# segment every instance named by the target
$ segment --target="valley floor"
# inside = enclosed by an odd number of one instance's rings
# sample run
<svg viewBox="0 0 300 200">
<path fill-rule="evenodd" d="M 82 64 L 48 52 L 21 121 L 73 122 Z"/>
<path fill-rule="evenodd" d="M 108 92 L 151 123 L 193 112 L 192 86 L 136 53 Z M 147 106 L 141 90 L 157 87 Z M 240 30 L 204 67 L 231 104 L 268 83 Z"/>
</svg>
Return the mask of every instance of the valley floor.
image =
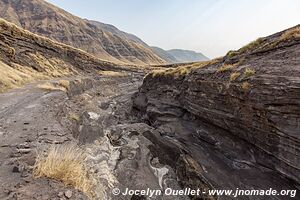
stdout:
<svg viewBox="0 0 300 200">
<path fill-rule="evenodd" d="M 236 144 L 237 148 L 224 147 L 228 152 L 216 152 L 214 145 L 211 146 L 210 138 L 203 138 L 197 142 L 186 127 L 195 128 L 192 122 L 181 121 L 173 122 L 173 127 L 161 127 L 159 131 L 143 122 L 142 117 L 132 111 L 132 97 L 142 83 L 143 74 L 126 73 L 121 76 L 109 75 L 104 75 L 94 78 L 80 78 L 80 80 L 70 79 L 71 87 L 67 93 L 62 91 L 47 91 L 37 88 L 38 84 L 30 84 L 22 88 L 14 89 L 0 95 L 0 183 L 0 199 L 88 199 L 85 195 L 72 187 L 64 186 L 61 182 L 45 178 L 32 178 L 32 166 L 34 165 L 37 151 L 47 150 L 52 145 L 64 145 L 71 142 L 76 143 L 87 153 L 86 164 L 90 174 L 97 181 L 94 199 L 146 199 L 145 197 L 115 196 L 111 192 L 116 187 L 123 191 L 130 189 L 164 189 L 168 187 L 175 189 L 181 189 L 180 185 L 194 180 L 195 177 L 192 166 L 185 165 L 182 160 L 175 169 L 169 161 L 168 153 L 175 156 L 184 152 L 193 156 L 198 162 L 212 167 L 202 170 L 216 173 L 208 175 L 209 180 L 217 181 L 212 183 L 235 188 L 239 182 L 250 187 L 267 184 L 278 189 L 282 189 L 289 185 L 288 181 L 267 169 L 259 168 L 248 163 L 244 160 L 238 160 L 239 156 L 235 155 L 233 151 L 242 147 Z M 190 199 L 186 196 L 162 196 L 153 196 L 154 199 Z M 210 186 L 203 178 L 189 185 L 203 181 L 199 186 L 206 187 Z M 215 131 L 208 125 L 203 124 L 203 131 Z M 185 172 L 183 180 L 178 180 L 178 171 Z M 227 167 L 228 163 L 234 164 L 232 168 Z M 224 196 L 222 199 L 231 199 Z M 238 154 L 243 152 L 234 152 Z M 177 134 L 181 131 L 181 135 Z"/>
</svg>

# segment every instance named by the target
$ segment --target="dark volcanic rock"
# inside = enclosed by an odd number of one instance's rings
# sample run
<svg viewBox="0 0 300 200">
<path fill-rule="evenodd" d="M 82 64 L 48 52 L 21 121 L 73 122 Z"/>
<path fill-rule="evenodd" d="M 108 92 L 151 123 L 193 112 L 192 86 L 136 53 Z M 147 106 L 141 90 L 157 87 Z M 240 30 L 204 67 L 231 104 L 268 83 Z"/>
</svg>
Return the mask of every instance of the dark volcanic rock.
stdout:
<svg viewBox="0 0 300 200">
<path fill-rule="evenodd" d="M 300 42 L 299 37 L 293 36 L 285 38 L 293 29 L 262 39 L 220 59 L 209 62 L 203 67 L 193 66 L 188 73 L 179 73 L 175 70 L 169 70 L 165 73 L 153 73 L 146 76 L 142 86 L 134 98 L 134 106 L 152 126 L 156 127 L 176 121 L 175 127 L 174 140 L 186 148 L 187 153 L 204 169 L 201 173 L 213 187 L 222 188 L 226 187 L 237 188 L 291 187 L 295 184 L 284 178 L 272 178 L 277 173 L 282 175 L 299 183 L 300 179 L 299 135 L 300 131 Z M 188 177 L 182 176 L 183 185 L 189 186 L 188 179 L 193 176 L 188 175 Z M 181 175 L 179 169 L 177 176 Z M 174 159 L 180 160 L 175 155 Z"/>
</svg>

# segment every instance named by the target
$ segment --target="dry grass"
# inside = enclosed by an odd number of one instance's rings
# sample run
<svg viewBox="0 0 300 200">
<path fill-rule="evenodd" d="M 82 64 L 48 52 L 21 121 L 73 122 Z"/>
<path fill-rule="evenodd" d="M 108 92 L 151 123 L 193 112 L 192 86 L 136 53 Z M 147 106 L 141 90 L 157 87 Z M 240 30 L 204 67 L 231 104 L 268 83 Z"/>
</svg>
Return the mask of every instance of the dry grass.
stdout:
<svg viewBox="0 0 300 200">
<path fill-rule="evenodd" d="M 9 89 L 18 87 L 31 81 L 41 79 L 45 79 L 48 77 L 43 74 L 39 73 L 30 68 L 20 66 L 16 64 L 12 67 L 7 65 L 0 61 L 0 92 L 4 92 Z"/>
<path fill-rule="evenodd" d="M 223 65 L 219 68 L 218 68 L 217 72 L 225 72 L 233 69 L 236 65 L 229 64 L 225 64 Z"/>
<path fill-rule="evenodd" d="M 16 88 L 25 84 L 36 80 L 49 79 L 57 77 L 67 76 L 76 73 L 76 72 L 70 70 L 70 68 L 61 61 L 59 61 L 55 58 L 47 59 L 37 54 L 38 55 L 31 54 L 30 56 L 36 64 L 37 68 L 44 69 L 39 71 L 32 68 L 28 66 L 23 66 L 13 63 L 6 64 L 0 61 L 0 92 L 4 92 L 9 89 Z M 67 81 L 63 80 L 56 84 L 59 86 L 51 86 L 50 84 L 42 85 L 40 87 L 47 90 L 61 90 L 66 91 L 69 87 Z"/>
<path fill-rule="evenodd" d="M 153 77 L 154 77 L 165 74 L 165 72 L 168 70 L 161 69 L 159 70 L 154 70 L 149 74 Z"/>
<path fill-rule="evenodd" d="M 250 50 L 253 50 L 260 46 L 264 40 L 263 38 L 260 38 L 256 39 L 257 40 L 251 42 L 245 46 L 240 49 L 239 50 L 240 53 L 243 53 Z"/>
<path fill-rule="evenodd" d="M 49 91 L 62 91 L 67 92 L 69 90 L 70 82 L 67 80 L 60 80 L 57 82 L 48 82 L 41 84 L 40 83 L 37 87 L 44 90 Z"/>
<path fill-rule="evenodd" d="M 229 58 L 234 57 L 234 56 L 242 54 L 248 51 L 254 51 L 252 50 L 256 49 L 261 46 L 264 41 L 264 39 L 263 38 L 259 38 L 254 41 L 253 41 L 239 49 L 240 50 L 234 51 L 232 50 L 227 53 L 226 56 Z"/>
<path fill-rule="evenodd" d="M 158 75 L 168 76 L 168 75 L 176 77 L 185 75 L 189 73 L 191 69 L 191 66 L 180 66 L 178 67 L 173 69 L 161 70 L 155 70 L 151 73 L 153 77 L 160 76 Z"/>
<path fill-rule="evenodd" d="M 80 120 L 80 116 L 75 113 L 71 112 L 70 112 L 68 116 L 68 118 L 72 120 L 79 121 Z"/>
<path fill-rule="evenodd" d="M 240 55 L 244 53 L 253 51 L 258 49 L 262 50 L 264 49 L 268 49 L 276 47 L 278 44 L 294 39 L 300 38 L 300 26 L 292 28 L 288 30 L 287 30 L 281 34 L 281 36 L 277 38 L 273 41 L 268 41 L 268 39 L 266 38 L 259 38 L 256 40 L 252 42 L 251 42 L 238 50 L 234 51 L 234 50 L 229 51 L 226 55 L 226 57 L 231 58 L 235 56 Z"/>
<path fill-rule="evenodd" d="M 233 72 L 230 76 L 230 81 L 234 81 L 242 74 L 238 72 L 237 72 Z"/>
<path fill-rule="evenodd" d="M 67 145 L 56 146 L 52 146 L 48 151 L 46 157 L 41 153 L 38 154 L 34 167 L 33 174 L 35 178 L 45 177 L 61 181 L 66 185 L 70 185 L 86 194 L 90 197 L 92 197 L 94 193 L 93 192 L 94 182 L 88 177 L 88 173 L 86 169 L 84 164 L 86 156 L 83 150 L 79 148 L 74 144 L 65 144 Z"/>
<path fill-rule="evenodd" d="M 283 33 L 279 39 L 279 41 L 284 41 L 295 38 L 300 38 L 300 27 L 295 27 L 297 28 L 293 28 L 288 30 Z"/>
<path fill-rule="evenodd" d="M 283 32 L 280 37 L 276 40 L 269 44 L 268 45 L 269 48 L 274 48 L 280 44 L 294 39 L 299 39 L 300 37 L 300 27 L 298 26 L 299 27 L 292 28 Z"/>
<path fill-rule="evenodd" d="M 50 83 L 48 81 L 47 83 L 39 84 L 37 87 L 44 90 L 49 91 L 62 91 L 66 92 L 67 91 L 66 88 L 65 88 L 61 86 L 55 85 L 54 83 Z"/>
<path fill-rule="evenodd" d="M 243 82 L 241 86 L 242 89 L 244 90 L 248 90 L 250 88 L 250 84 L 247 82 Z"/>
<path fill-rule="evenodd" d="M 64 88 L 68 91 L 70 86 L 70 82 L 67 80 L 60 80 L 58 83 L 58 85 Z"/>
<path fill-rule="evenodd" d="M 116 77 L 123 77 L 128 75 L 124 72 L 110 71 L 99 71 L 98 74 L 103 76 Z"/>
<path fill-rule="evenodd" d="M 254 69 L 246 68 L 243 74 L 243 79 L 246 79 L 254 75 L 255 74 L 255 70 Z"/>
<path fill-rule="evenodd" d="M 190 64 L 183 64 L 179 66 L 174 68 L 170 68 L 164 69 L 154 70 L 150 73 L 149 73 L 152 77 L 161 76 L 171 76 L 176 77 L 183 76 L 188 74 L 194 69 L 204 68 L 205 67 L 209 65 L 217 63 L 222 58 L 217 58 L 209 61 L 205 61 L 197 62 Z M 179 64 L 173 64 L 172 65 L 176 66 Z"/>
</svg>

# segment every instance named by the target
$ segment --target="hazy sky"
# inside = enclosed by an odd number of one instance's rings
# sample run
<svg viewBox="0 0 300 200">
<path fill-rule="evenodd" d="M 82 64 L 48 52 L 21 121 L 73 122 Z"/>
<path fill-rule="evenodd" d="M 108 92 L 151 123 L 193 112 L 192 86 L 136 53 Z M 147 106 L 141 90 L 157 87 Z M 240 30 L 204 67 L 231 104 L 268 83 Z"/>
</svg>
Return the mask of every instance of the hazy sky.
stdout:
<svg viewBox="0 0 300 200">
<path fill-rule="evenodd" d="M 211 58 L 223 55 L 229 50 L 236 49 L 261 36 L 265 36 L 282 30 L 300 23 L 300 0 L 86 0 L 82 1 L 66 0 L 47 0 L 50 2 L 80 17 L 111 24 L 122 30 L 136 35 L 152 46 L 158 46 L 165 49 L 180 48 L 194 50 L 203 53 Z"/>
</svg>

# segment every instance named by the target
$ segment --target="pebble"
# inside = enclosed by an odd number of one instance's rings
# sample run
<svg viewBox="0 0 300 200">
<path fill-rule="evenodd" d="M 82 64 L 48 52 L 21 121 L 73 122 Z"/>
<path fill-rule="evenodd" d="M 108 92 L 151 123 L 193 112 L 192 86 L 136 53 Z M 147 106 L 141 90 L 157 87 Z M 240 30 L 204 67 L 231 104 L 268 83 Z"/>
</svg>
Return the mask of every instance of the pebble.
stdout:
<svg viewBox="0 0 300 200">
<path fill-rule="evenodd" d="M 71 190 L 67 190 L 65 193 L 65 195 L 68 199 L 72 197 L 72 191 Z"/>
<path fill-rule="evenodd" d="M 59 192 L 58 195 L 58 197 L 63 197 L 64 193 L 63 192 Z"/>
<path fill-rule="evenodd" d="M 19 173 L 20 171 L 18 166 L 14 166 L 12 170 L 13 173 Z"/>
</svg>

